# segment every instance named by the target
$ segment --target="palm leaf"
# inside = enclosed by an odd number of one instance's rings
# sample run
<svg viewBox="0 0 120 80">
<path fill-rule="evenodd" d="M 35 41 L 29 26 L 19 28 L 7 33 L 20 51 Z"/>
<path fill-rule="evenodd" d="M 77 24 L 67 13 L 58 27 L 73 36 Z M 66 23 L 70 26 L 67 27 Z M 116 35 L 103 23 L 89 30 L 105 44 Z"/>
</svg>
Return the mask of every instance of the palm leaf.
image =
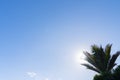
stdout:
<svg viewBox="0 0 120 80">
<path fill-rule="evenodd" d="M 107 44 L 105 48 L 105 61 L 107 70 L 106 68 L 107 72 L 108 70 L 108 68 L 109 64 L 108 64 L 110 60 L 111 56 L 110 51 L 111 53 L 111 50 L 112 44 Z"/>
<path fill-rule="evenodd" d="M 117 53 L 113 55 L 109 63 L 108 70 L 110 70 L 116 65 L 115 62 L 117 58 L 120 54 L 120 51 L 117 52 Z"/>
<path fill-rule="evenodd" d="M 92 65 L 96 67 L 97 69 L 98 66 L 98 64 L 97 66 L 93 57 L 93 55 L 91 55 L 91 54 L 87 52 L 82 52 L 85 54 L 86 58 L 84 59 Z"/>
<path fill-rule="evenodd" d="M 94 53 L 99 50 L 99 47 L 96 45 L 92 45 L 91 47 L 92 53 Z"/>
<path fill-rule="evenodd" d="M 107 44 L 105 48 L 106 59 L 108 62 L 111 56 L 110 54 L 112 45 L 111 44 Z"/>
<path fill-rule="evenodd" d="M 86 68 L 94 71 L 99 73 L 101 72 L 92 66 L 88 64 L 80 64 L 82 65 L 88 67 Z"/>
<path fill-rule="evenodd" d="M 105 71 L 105 70 L 107 66 L 107 64 L 105 62 L 105 53 L 103 48 L 102 47 L 102 46 L 99 47 L 95 45 L 93 45 L 92 48 L 93 50 L 91 51 L 95 53 L 93 54 L 94 56 L 94 60 L 96 64 L 98 67 L 96 67 L 103 71 Z"/>
</svg>

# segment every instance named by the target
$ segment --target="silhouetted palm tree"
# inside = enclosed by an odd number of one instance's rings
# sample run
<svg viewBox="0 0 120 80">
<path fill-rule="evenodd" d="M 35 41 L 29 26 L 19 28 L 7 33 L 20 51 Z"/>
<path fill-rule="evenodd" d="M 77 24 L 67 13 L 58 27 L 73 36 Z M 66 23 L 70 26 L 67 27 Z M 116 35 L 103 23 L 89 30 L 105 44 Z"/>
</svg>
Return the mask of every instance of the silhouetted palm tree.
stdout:
<svg viewBox="0 0 120 80">
<path fill-rule="evenodd" d="M 117 52 L 111 56 L 110 52 L 111 54 L 111 49 L 112 45 L 111 44 L 107 44 L 104 50 L 101 45 L 100 47 L 96 45 L 92 45 L 91 48 L 92 54 L 91 54 L 88 52 L 87 51 L 85 52 L 84 53 L 86 57 L 85 61 L 86 60 L 88 63 L 89 64 L 81 64 L 87 67 L 89 69 L 97 72 L 101 74 L 110 73 L 111 73 L 111 72 L 113 68 L 116 64 L 115 62 L 117 58 L 120 54 L 120 51 Z"/>
</svg>

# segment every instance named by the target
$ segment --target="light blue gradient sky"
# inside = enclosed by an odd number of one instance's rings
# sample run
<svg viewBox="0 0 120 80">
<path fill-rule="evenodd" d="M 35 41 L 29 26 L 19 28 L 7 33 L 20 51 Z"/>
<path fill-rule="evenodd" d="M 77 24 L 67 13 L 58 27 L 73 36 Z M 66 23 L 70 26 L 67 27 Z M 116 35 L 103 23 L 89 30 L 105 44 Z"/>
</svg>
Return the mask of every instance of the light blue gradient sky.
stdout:
<svg viewBox="0 0 120 80">
<path fill-rule="evenodd" d="M 3 80 L 48 80 L 62 80 L 91 80 L 96 73 L 90 71 L 85 68 L 80 66 L 76 59 L 75 60 L 77 54 L 82 54 L 82 51 L 85 50 L 90 51 L 90 45 L 94 44 L 98 44 L 98 45 L 102 44 L 104 47 L 108 43 L 113 43 L 113 53 L 118 50 L 120 50 L 120 36 L 119 38 L 120 32 L 120 0 L 7 0 L 0 0 L 0 74 L 0 79 Z M 36 73 L 37 75 L 33 78 L 28 75 L 27 76 L 27 72 Z M 119 64 L 120 59 L 116 60 Z"/>
</svg>

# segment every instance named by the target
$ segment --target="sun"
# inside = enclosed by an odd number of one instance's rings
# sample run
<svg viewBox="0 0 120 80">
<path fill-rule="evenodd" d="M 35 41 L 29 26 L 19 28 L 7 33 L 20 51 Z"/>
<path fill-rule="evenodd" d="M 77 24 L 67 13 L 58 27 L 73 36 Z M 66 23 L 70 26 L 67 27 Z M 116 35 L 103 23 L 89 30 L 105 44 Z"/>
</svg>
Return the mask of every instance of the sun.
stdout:
<svg viewBox="0 0 120 80">
<path fill-rule="evenodd" d="M 80 63 L 78 64 L 86 63 L 85 58 L 85 56 L 82 51 L 77 51 L 77 53 L 75 55 L 75 62 Z"/>
</svg>

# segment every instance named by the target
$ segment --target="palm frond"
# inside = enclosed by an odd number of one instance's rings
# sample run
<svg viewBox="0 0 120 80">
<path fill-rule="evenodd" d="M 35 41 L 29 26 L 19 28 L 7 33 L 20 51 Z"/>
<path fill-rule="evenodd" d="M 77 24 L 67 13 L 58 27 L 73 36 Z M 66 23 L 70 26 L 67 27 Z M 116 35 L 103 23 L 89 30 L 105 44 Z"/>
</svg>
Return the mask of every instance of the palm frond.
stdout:
<svg viewBox="0 0 120 80">
<path fill-rule="evenodd" d="M 105 61 L 104 61 L 106 64 L 106 71 L 108 71 L 108 68 L 109 64 L 108 63 L 110 62 L 111 54 L 110 55 L 112 44 L 107 44 L 105 48 Z"/>
<path fill-rule="evenodd" d="M 97 69 L 98 65 L 96 65 L 93 55 L 91 55 L 91 54 L 87 52 L 82 52 L 85 54 L 86 58 L 84 59 L 92 65 L 96 67 Z"/>
<path fill-rule="evenodd" d="M 93 50 L 91 51 L 95 53 L 93 54 L 94 56 L 95 63 L 96 63 L 98 67 L 96 67 L 103 71 L 105 71 L 105 70 L 107 66 L 106 62 L 105 61 L 105 53 L 103 48 L 102 47 L 102 46 L 99 47 L 95 45 L 93 45 L 92 48 Z"/>
<path fill-rule="evenodd" d="M 112 44 L 107 44 L 105 48 L 105 50 L 106 56 L 110 57 L 110 55 Z"/>
<path fill-rule="evenodd" d="M 99 73 L 101 72 L 92 66 L 88 64 L 80 64 L 82 65 L 88 67 L 86 68 L 94 71 Z"/>
<path fill-rule="evenodd" d="M 111 55 L 110 55 L 112 44 L 107 44 L 105 48 L 105 53 L 107 61 L 110 59 Z"/>
<path fill-rule="evenodd" d="M 117 53 L 113 55 L 108 65 L 109 65 L 108 68 L 108 70 L 110 70 L 117 64 L 115 62 L 117 58 L 120 54 L 120 51 L 117 52 Z"/>
<path fill-rule="evenodd" d="M 94 53 L 99 50 L 99 47 L 98 46 L 94 44 L 94 45 L 91 46 L 92 53 Z"/>
</svg>

